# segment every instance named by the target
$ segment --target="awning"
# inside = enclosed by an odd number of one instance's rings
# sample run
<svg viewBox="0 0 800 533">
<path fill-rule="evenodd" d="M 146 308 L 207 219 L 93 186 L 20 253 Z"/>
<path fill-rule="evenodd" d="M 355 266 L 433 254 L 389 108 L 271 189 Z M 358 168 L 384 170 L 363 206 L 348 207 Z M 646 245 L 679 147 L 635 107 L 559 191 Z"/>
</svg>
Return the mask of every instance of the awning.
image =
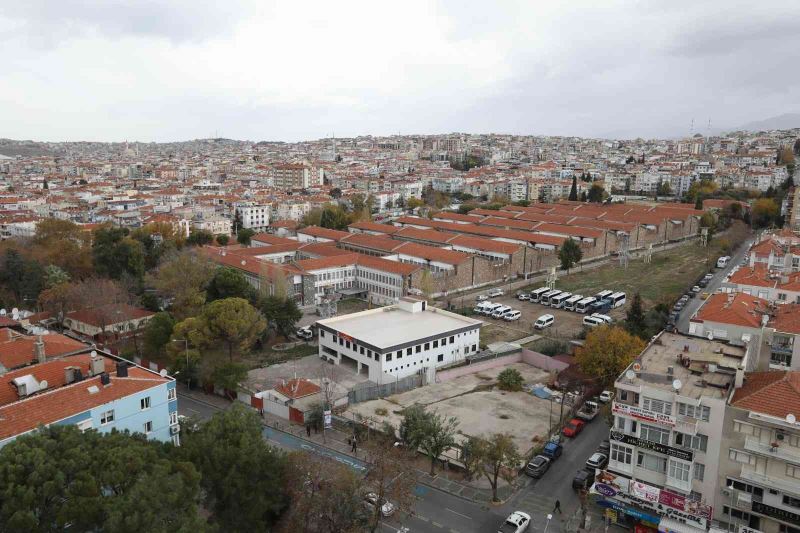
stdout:
<svg viewBox="0 0 800 533">
<path fill-rule="evenodd" d="M 662 517 L 658 525 L 658 531 L 662 533 L 706 533 L 706 529 L 697 528 L 669 517 Z"/>
</svg>

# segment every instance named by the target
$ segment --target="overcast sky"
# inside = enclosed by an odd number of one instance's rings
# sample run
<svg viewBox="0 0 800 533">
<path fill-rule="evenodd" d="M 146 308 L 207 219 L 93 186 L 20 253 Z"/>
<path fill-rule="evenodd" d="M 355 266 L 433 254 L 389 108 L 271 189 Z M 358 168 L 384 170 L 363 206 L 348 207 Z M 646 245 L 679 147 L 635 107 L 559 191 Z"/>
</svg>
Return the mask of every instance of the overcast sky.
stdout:
<svg viewBox="0 0 800 533">
<path fill-rule="evenodd" d="M 714 127 L 730 127 L 800 109 L 800 1 L 690 1 L 532 0 L 513 2 L 404 0 L 400 2 L 196 0 L 11 0 L 0 3 L 0 137 L 46 140 L 169 141 L 215 136 L 256 140 L 296 140 L 364 134 L 482 132 L 623 137 L 688 135 L 693 117 L 696 132 L 704 133 L 710 117 Z"/>
</svg>

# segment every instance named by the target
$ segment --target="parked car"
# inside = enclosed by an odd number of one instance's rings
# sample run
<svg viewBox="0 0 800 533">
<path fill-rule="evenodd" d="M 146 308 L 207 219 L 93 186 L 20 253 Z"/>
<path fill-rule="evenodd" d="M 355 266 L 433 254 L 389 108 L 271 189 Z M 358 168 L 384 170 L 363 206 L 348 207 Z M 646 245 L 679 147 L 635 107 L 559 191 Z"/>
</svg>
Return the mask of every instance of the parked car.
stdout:
<svg viewBox="0 0 800 533">
<path fill-rule="evenodd" d="M 700 292 L 701 292 L 701 287 L 700 287 L 696 285 L 692 287 L 691 292 L 695 294 L 695 295 Z"/>
<path fill-rule="evenodd" d="M 502 318 L 507 321 L 512 321 L 519 320 L 521 317 L 521 312 L 518 310 L 511 310 L 511 311 L 505 314 Z"/>
<path fill-rule="evenodd" d="M 597 469 L 603 469 L 608 463 L 608 456 L 605 454 L 599 452 L 595 452 L 586 462 L 586 469 L 593 473 Z"/>
<path fill-rule="evenodd" d="M 311 340 L 314 336 L 312 329 L 308 326 L 300 328 L 296 332 L 296 336 L 301 339 L 306 340 Z"/>
<path fill-rule="evenodd" d="M 610 452 L 610 441 L 607 439 L 603 439 L 605 440 L 602 440 L 598 447 L 597 452 L 601 453 L 607 456 L 609 456 Z"/>
<path fill-rule="evenodd" d="M 703 279 L 707 280 L 711 280 L 714 276 L 714 274 L 710 273 L 706 273 Z"/>
<path fill-rule="evenodd" d="M 599 401 L 602 403 L 607 403 L 613 399 L 614 397 L 614 392 L 612 391 L 604 390 L 599 396 Z"/>
<path fill-rule="evenodd" d="M 512 308 L 508 306 L 501 306 L 497 308 L 490 314 L 491 318 L 499 319 L 503 317 L 508 312 L 512 311 Z"/>
<path fill-rule="evenodd" d="M 584 421 L 577 418 L 573 418 L 566 424 L 562 430 L 562 434 L 565 436 L 574 438 L 581 432 L 585 425 Z"/>
<path fill-rule="evenodd" d="M 526 465 L 525 473 L 530 476 L 537 479 L 542 477 L 550 467 L 551 459 L 543 455 L 538 455 Z"/>
<path fill-rule="evenodd" d="M 594 475 L 583 468 L 582 470 L 578 470 L 572 482 L 572 488 L 577 490 L 588 489 L 591 485 L 594 479 Z"/>
<path fill-rule="evenodd" d="M 530 294 L 527 292 L 522 291 L 524 292 L 519 292 L 517 295 L 517 299 L 521 301 L 529 301 L 530 299 Z"/>
<path fill-rule="evenodd" d="M 384 517 L 388 517 L 392 515 L 396 511 L 396 507 L 392 503 L 382 499 L 381 506 L 381 513 Z M 370 511 L 374 511 L 375 506 L 378 502 L 378 498 L 377 494 L 370 492 L 365 495 L 364 498 L 365 505 Z"/>
<path fill-rule="evenodd" d="M 498 530 L 498 533 L 521 533 L 527 530 L 531 521 L 531 517 L 526 513 L 519 511 L 515 511 L 503 522 Z"/>
<path fill-rule="evenodd" d="M 593 401 L 586 401 L 584 404 L 576 414 L 576 418 L 580 419 L 586 422 L 593 420 L 597 415 L 599 411 L 599 407 L 597 403 Z"/>
<path fill-rule="evenodd" d="M 708 299 L 710 297 L 710 293 L 705 291 L 701 293 L 700 297 L 704 300 Z"/>
<path fill-rule="evenodd" d="M 494 288 L 496 289 L 492 289 L 489 291 L 487 293 L 489 297 L 496 297 L 504 295 L 504 291 L 498 288 Z"/>
<path fill-rule="evenodd" d="M 554 321 L 554 316 L 550 314 L 546 314 L 537 318 L 536 322 L 534 324 L 534 329 L 544 329 L 553 325 Z"/>
<path fill-rule="evenodd" d="M 563 450 L 563 446 L 559 443 L 552 440 L 546 444 L 542 451 L 542 455 L 547 457 L 553 461 L 557 460 L 562 454 Z"/>
<path fill-rule="evenodd" d="M 489 298 L 489 296 L 485 294 L 481 294 L 476 297 L 476 301 L 480 302 L 487 301 Z"/>
<path fill-rule="evenodd" d="M 600 321 L 602 321 L 607 324 L 612 324 L 613 320 L 610 316 L 599 313 L 594 313 L 589 316 L 602 320 Z"/>
</svg>

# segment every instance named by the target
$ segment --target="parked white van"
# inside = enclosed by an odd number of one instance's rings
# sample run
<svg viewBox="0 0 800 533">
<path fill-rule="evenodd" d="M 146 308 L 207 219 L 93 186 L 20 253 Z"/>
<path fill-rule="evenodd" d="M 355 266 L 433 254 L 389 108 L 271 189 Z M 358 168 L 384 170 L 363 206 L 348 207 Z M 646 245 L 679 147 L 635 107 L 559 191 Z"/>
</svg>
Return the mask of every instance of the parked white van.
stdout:
<svg viewBox="0 0 800 533">
<path fill-rule="evenodd" d="M 519 320 L 521 316 L 521 312 L 518 310 L 513 310 L 510 312 L 506 313 L 503 317 L 504 320 L 508 321 L 512 321 Z"/>
<path fill-rule="evenodd" d="M 501 305 L 503 304 L 488 302 L 483 302 L 486 304 L 481 313 L 482 314 L 486 316 L 491 316 L 492 313 L 497 309 L 504 306 Z"/>
<path fill-rule="evenodd" d="M 534 324 L 534 328 L 539 329 L 544 329 L 553 325 L 554 321 L 554 316 L 550 314 L 546 314 L 539 317 Z"/>
<path fill-rule="evenodd" d="M 512 310 L 513 309 L 508 306 L 502 305 L 501 306 L 497 308 L 491 313 L 491 317 L 497 319 L 502 318 L 503 315 Z"/>
<path fill-rule="evenodd" d="M 489 306 L 494 305 L 490 302 L 486 301 L 481 301 L 473 308 L 473 312 L 477 314 L 484 314 L 485 311 Z"/>
<path fill-rule="evenodd" d="M 612 324 L 613 320 L 610 316 L 599 313 L 594 313 L 590 315 L 590 316 L 598 319 L 608 324 Z"/>
<path fill-rule="evenodd" d="M 595 327 L 607 324 L 603 320 L 595 316 L 591 315 L 589 316 L 585 316 L 582 321 L 583 325 L 589 327 Z"/>
</svg>

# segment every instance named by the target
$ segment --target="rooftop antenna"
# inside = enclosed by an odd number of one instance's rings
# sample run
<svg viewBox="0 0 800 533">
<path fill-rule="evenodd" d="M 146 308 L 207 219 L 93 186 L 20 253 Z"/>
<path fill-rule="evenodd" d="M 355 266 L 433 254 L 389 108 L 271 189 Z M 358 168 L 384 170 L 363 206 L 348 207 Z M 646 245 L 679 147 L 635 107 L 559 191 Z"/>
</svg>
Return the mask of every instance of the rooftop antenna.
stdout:
<svg viewBox="0 0 800 533">
<path fill-rule="evenodd" d="M 690 130 L 690 135 L 693 135 L 694 131 L 694 118 L 691 119 Z"/>
</svg>

